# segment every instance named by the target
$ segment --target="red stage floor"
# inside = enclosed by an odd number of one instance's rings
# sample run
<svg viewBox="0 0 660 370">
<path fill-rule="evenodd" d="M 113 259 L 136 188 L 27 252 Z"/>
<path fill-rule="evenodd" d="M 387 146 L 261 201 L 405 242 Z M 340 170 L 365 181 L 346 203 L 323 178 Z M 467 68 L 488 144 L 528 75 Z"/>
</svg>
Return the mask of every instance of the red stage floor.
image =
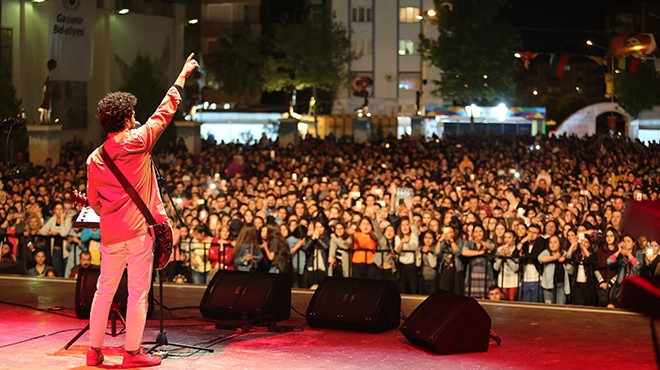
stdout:
<svg viewBox="0 0 660 370">
<path fill-rule="evenodd" d="M 296 327 L 298 331 L 283 333 L 266 332 L 263 328 L 231 338 L 231 331 L 215 329 L 214 324 L 202 321 L 198 309 L 166 311 L 166 333 L 171 342 L 205 345 L 213 340 L 214 353 L 194 353 L 188 350 L 170 351 L 171 356 L 164 360 L 161 369 L 194 369 L 198 370 L 226 368 L 253 369 L 384 369 L 421 368 L 473 369 L 477 368 L 514 369 L 558 368 L 565 369 L 655 369 L 649 319 L 623 311 L 527 304 L 480 302 L 492 318 L 492 327 L 503 340 L 500 348 L 492 342 L 488 352 L 444 356 L 431 353 L 412 345 L 396 330 L 377 334 L 310 328 L 301 316 L 293 311 L 291 319 L 279 325 Z M 64 280 L 0 276 L 0 309 L 0 369 L 84 369 L 88 337 L 85 333 L 68 351 L 62 348 L 87 322 L 75 318 L 73 307 L 75 282 Z M 198 305 L 205 287 L 166 284 L 165 305 L 170 308 Z M 121 362 L 123 335 L 106 337 L 106 368 L 118 368 Z M 312 292 L 294 290 L 292 307 L 304 313 Z M 426 297 L 403 296 L 402 307 L 407 315 Z M 144 335 L 145 340 L 154 340 L 158 331 L 158 320 L 150 319 Z M 45 309 L 61 305 L 67 307 L 62 311 L 41 311 L 19 305 Z"/>
</svg>

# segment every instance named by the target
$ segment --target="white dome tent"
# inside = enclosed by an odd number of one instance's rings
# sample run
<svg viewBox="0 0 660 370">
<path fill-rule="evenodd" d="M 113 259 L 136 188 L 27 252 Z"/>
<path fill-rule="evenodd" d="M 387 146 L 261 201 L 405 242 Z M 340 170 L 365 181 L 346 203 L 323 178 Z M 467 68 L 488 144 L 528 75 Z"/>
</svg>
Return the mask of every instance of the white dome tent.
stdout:
<svg viewBox="0 0 660 370">
<path fill-rule="evenodd" d="M 618 103 L 614 102 L 604 102 L 590 105 L 580 109 L 567 118 L 559 127 L 554 134 L 559 135 L 577 135 L 578 137 L 595 135 L 597 119 L 602 114 L 613 112 L 623 116 L 626 124 L 626 136 L 636 136 L 636 130 L 630 130 L 630 117 Z"/>
</svg>

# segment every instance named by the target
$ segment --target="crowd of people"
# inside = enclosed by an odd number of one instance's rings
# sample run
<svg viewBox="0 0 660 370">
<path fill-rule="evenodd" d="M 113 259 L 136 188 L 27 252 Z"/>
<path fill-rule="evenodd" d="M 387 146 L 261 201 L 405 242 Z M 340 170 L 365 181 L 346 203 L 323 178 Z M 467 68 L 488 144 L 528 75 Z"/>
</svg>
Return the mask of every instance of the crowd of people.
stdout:
<svg viewBox="0 0 660 370">
<path fill-rule="evenodd" d="M 621 281 L 631 274 L 660 275 L 659 241 L 629 234 L 622 227 L 622 216 L 628 200 L 656 200 L 660 191 L 660 146 L 616 137 L 521 137 L 463 136 L 429 140 L 389 139 L 379 143 L 356 144 L 331 137 L 325 139 L 305 138 L 299 145 L 282 148 L 264 138 L 253 145 L 204 141 L 200 155 L 191 155 L 181 140 L 153 154 L 169 193 L 165 199 L 175 231 L 175 252 L 167 270 L 168 281 L 207 284 L 218 270 L 262 271 L 286 275 L 293 287 L 311 288 L 330 276 L 393 280 L 403 294 L 430 294 L 439 288 L 474 298 L 616 307 Z M 20 265 L 29 275 L 74 277 L 79 268 L 99 264 L 99 230 L 73 227 L 76 212 L 71 197 L 72 190 L 86 190 L 85 159 L 93 147 L 77 141 L 65 145 L 58 165 L 35 166 L 2 164 L 0 199 L 0 235 L 3 263 Z"/>
</svg>

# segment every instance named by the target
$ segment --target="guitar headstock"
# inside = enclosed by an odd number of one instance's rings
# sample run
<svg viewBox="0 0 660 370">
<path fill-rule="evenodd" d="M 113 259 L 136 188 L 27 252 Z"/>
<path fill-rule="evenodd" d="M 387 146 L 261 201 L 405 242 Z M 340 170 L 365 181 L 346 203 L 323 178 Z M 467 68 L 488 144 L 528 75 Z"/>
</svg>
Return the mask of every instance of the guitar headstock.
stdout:
<svg viewBox="0 0 660 370">
<path fill-rule="evenodd" d="M 85 194 L 77 190 L 73 190 L 71 197 L 72 204 L 77 207 L 84 207 L 89 205 L 88 200 Z"/>
</svg>

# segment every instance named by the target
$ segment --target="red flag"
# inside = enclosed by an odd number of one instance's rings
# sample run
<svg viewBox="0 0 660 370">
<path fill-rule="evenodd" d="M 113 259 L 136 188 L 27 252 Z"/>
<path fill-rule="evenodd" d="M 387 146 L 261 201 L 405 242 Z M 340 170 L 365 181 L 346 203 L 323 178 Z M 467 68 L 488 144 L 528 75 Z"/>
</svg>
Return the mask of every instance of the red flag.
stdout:
<svg viewBox="0 0 660 370">
<path fill-rule="evenodd" d="M 626 69 L 630 74 L 634 74 L 636 71 L 639 65 L 640 61 L 640 59 L 631 56 L 626 58 Z"/>
<path fill-rule="evenodd" d="M 530 52 L 520 52 L 520 58 L 523 64 L 525 69 L 529 69 L 530 62 L 538 56 L 538 53 Z"/>
</svg>

